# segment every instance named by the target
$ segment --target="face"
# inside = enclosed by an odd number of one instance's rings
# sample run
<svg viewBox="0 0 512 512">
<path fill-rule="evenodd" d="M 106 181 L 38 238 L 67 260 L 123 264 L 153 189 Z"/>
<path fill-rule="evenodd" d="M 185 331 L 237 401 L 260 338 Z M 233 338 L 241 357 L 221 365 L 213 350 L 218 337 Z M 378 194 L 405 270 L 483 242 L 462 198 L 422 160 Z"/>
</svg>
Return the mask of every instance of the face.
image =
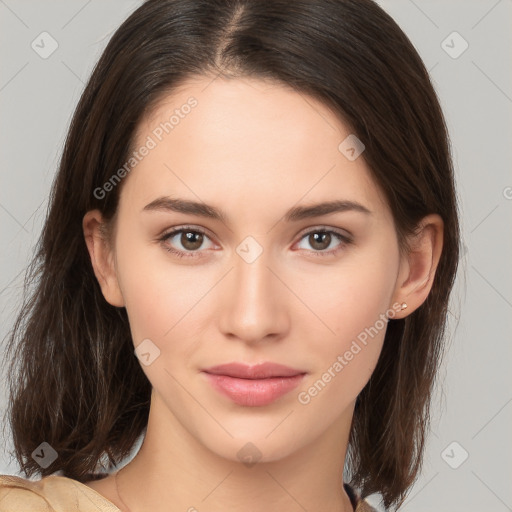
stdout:
<svg viewBox="0 0 512 512">
<path fill-rule="evenodd" d="M 386 328 L 385 318 L 395 316 L 399 298 L 396 291 L 401 262 L 392 215 L 362 156 L 351 161 L 338 148 L 351 131 L 324 105 L 284 86 L 252 79 L 222 80 L 202 77 L 165 98 L 138 128 L 135 148 L 150 148 L 123 181 L 113 240 L 113 265 L 120 304 L 126 306 L 135 347 L 143 347 L 142 367 L 153 387 L 152 412 L 213 452 L 236 461 L 240 448 L 251 441 L 258 449 L 263 460 L 277 460 L 336 430 L 351 417 L 356 397 L 368 381 L 379 359 Z M 271 361 L 294 369 L 301 376 L 253 384 L 245 380 L 242 392 L 233 379 L 208 376 L 203 370 L 233 361 L 249 365 Z M 310 210 L 310 206 L 345 201 L 345 208 Z M 219 383 L 231 389 L 231 394 L 219 391 Z M 114 304 L 113 291 L 104 294 Z"/>
</svg>

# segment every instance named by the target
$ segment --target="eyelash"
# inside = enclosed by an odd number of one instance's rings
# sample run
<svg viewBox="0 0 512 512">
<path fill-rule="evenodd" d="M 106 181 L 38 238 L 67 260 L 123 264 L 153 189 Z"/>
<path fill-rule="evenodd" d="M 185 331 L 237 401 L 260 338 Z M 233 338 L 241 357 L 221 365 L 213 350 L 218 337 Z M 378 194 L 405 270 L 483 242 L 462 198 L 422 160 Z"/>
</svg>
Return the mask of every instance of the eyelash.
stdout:
<svg viewBox="0 0 512 512">
<path fill-rule="evenodd" d="M 201 251 L 180 251 L 175 249 L 164 243 L 178 233 L 186 232 L 199 233 L 209 238 L 210 238 L 206 232 L 198 228 L 185 226 L 166 232 L 159 240 L 164 246 L 165 250 L 180 258 L 197 257 L 202 257 L 200 256 L 194 256 Z M 341 247 L 328 251 L 310 251 L 315 257 L 325 257 L 335 255 L 345 246 L 350 245 L 353 241 L 351 238 L 337 231 L 324 228 L 316 228 L 304 233 L 300 239 L 301 240 L 314 233 L 326 233 L 334 235 L 336 237 L 342 242 Z"/>
</svg>

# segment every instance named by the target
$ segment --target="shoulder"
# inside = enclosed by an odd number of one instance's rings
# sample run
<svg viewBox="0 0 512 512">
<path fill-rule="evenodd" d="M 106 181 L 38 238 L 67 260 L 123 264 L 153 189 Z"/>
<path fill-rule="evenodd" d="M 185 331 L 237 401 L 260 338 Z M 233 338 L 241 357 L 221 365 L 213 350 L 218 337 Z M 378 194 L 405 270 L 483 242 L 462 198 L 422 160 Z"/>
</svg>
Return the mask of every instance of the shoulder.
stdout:
<svg viewBox="0 0 512 512">
<path fill-rule="evenodd" d="M 70 478 L 55 475 L 51 475 L 38 480 L 29 480 L 19 476 L 7 475 L 0 475 L 0 512 L 22 512 L 26 511 L 39 512 L 120 512 L 118 508 L 98 493 L 84 484 Z"/>
<path fill-rule="evenodd" d="M 32 510 L 35 512 L 50 511 L 54 510 L 42 496 L 34 490 L 34 486 L 35 482 L 31 482 L 20 477 L 8 475 L 0 475 L 0 512 L 10 512 L 26 510 Z"/>
<path fill-rule="evenodd" d="M 387 508 L 386 510 L 381 503 L 374 503 L 379 500 L 373 495 L 370 497 L 362 498 L 360 491 L 358 489 L 347 483 L 344 483 L 344 488 L 351 501 L 354 511 L 355 512 L 387 512 Z"/>
</svg>

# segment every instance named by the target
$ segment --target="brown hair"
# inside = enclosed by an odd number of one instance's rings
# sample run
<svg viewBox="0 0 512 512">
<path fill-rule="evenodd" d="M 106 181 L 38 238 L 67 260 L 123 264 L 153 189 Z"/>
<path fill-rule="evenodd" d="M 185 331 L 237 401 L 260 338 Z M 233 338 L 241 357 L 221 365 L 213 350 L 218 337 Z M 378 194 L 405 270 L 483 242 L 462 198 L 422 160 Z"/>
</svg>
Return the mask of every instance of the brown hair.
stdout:
<svg viewBox="0 0 512 512">
<path fill-rule="evenodd" d="M 110 468 L 128 455 L 147 425 L 151 387 L 134 353 L 126 311 L 107 304 L 94 275 L 81 227 L 84 213 L 97 208 L 111 221 L 116 211 L 121 185 L 100 199 L 92 192 L 106 183 L 128 158 L 138 124 L 157 102 L 193 76 L 257 77 L 283 83 L 328 105 L 365 145 L 364 158 L 391 209 L 401 250 L 406 248 L 406 236 L 414 233 L 419 221 L 429 213 L 438 213 L 444 221 L 444 246 L 431 291 L 424 303 L 406 318 L 389 320 L 379 363 L 357 399 L 347 457 L 352 482 L 365 495 L 380 491 L 387 506 L 402 502 L 421 469 L 432 392 L 444 344 L 448 302 L 455 277 L 459 255 L 459 222 L 448 136 L 444 118 L 429 75 L 411 42 L 387 13 L 370 0 L 149 0 L 137 9 L 114 34 L 98 62 L 76 108 L 52 190 L 48 214 L 36 252 L 26 276 L 24 305 L 9 335 L 9 417 L 16 457 L 27 477 L 39 471 L 43 477 L 60 470 L 64 476 L 85 482 L 106 457 Z M 30 454 L 44 440 L 58 452 L 58 458 L 47 468 L 40 467 Z"/>
</svg>

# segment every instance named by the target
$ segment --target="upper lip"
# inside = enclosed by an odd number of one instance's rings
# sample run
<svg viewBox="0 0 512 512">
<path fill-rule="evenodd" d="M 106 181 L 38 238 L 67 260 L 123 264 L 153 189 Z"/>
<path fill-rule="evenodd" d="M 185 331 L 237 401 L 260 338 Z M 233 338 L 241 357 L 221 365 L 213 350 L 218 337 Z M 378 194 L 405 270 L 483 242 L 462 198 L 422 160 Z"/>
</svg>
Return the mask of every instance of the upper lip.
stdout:
<svg viewBox="0 0 512 512">
<path fill-rule="evenodd" d="M 210 374 L 223 375 L 237 378 L 254 379 L 261 379 L 275 377 L 288 377 L 307 373 L 305 372 L 279 364 L 270 362 L 266 362 L 250 366 L 243 363 L 232 362 L 234 363 L 223 364 L 211 367 L 204 370 L 203 371 Z"/>
</svg>

